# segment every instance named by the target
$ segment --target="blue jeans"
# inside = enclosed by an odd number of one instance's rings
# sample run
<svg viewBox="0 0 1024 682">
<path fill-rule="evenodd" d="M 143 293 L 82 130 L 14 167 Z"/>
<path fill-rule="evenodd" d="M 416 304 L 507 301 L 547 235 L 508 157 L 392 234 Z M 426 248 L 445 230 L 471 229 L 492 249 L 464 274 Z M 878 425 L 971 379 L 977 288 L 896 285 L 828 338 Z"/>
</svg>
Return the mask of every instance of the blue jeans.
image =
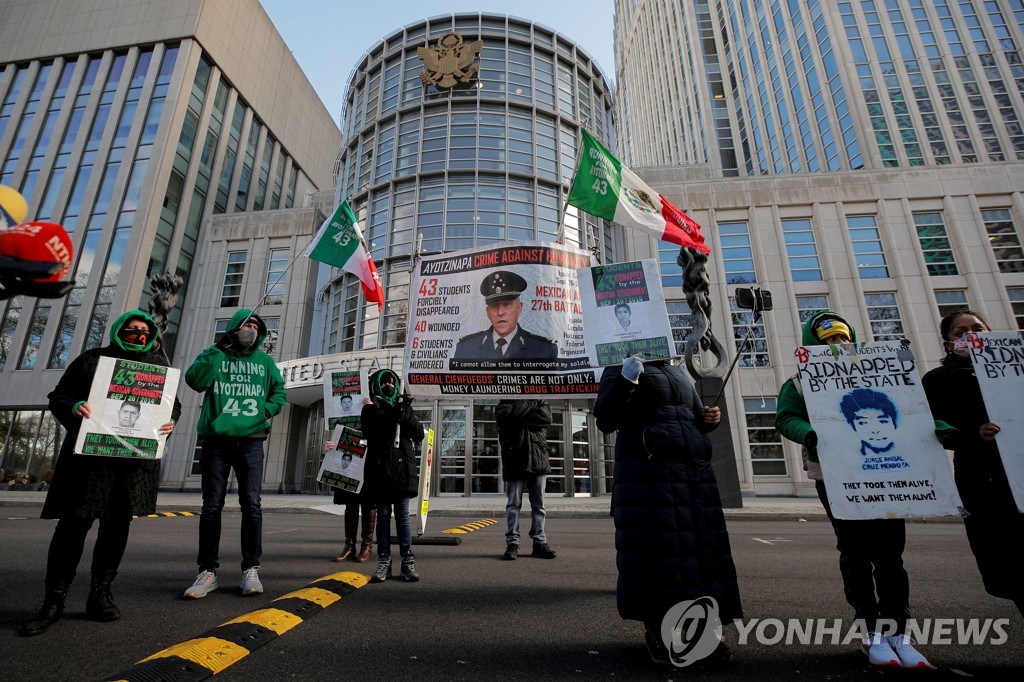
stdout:
<svg viewBox="0 0 1024 682">
<path fill-rule="evenodd" d="M 529 535 L 533 539 L 534 543 L 543 544 L 547 542 L 544 527 L 546 514 L 543 495 L 544 491 L 546 476 L 527 474 L 525 479 L 516 480 L 507 482 L 507 504 L 506 509 L 508 524 L 506 535 L 506 544 L 520 545 L 520 536 L 518 528 L 524 490 L 527 489 L 531 508 L 532 523 Z"/>
<path fill-rule="evenodd" d="M 264 453 L 264 441 L 250 438 L 227 438 L 203 442 L 200 459 L 203 501 L 199 524 L 199 550 L 197 561 L 201 570 L 215 571 L 219 566 L 219 547 L 221 532 L 221 514 L 224 506 L 229 473 L 232 468 L 236 475 L 242 518 L 241 528 L 242 570 L 259 565 L 262 553 L 262 524 L 261 493 Z"/>
<path fill-rule="evenodd" d="M 405 557 L 412 555 L 411 544 L 411 526 L 409 518 L 409 498 L 406 497 L 395 503 L 379 503 L 377 507 L 377 523 L 376 530 L 378 538 L 378 556 L 382 558 L 389 558 L 391 554 L 391 547 L 390 528 L 393 508 L 395 517 L 398 542 L 400 546 L 400 556 Z"/>
</svg>

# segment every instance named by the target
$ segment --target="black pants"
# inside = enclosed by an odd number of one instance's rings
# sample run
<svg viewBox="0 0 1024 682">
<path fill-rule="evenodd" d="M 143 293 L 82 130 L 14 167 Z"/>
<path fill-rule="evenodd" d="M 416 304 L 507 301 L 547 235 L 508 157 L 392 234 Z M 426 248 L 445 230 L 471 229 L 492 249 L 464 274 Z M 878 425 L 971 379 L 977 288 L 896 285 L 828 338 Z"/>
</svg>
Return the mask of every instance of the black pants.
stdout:
<svg viewBox="0 0 1024 682">
<path fill-rule="evenodd" d="M 74 578 L 83 552 L 86 537 L 95 520 L 70 517 L 63 517 L 58 522 L 50 544 L 47 563 L 46 584 L 48 589 L 61 585 L 70 585 Z M 100 518 L 97 540 L 94 548 L 91 569 L 92 575 L 101 575 L 106 571 L 116 571 L 124 555 L 130 530 L 131 517 Z"/>
<path fill-rule="evenodd" d="M 837 540 L 837 548 L 840 553 L 840 567 L 846 599 L 854 609 L 856 618 L 863 619 L 869 631 L 881 631 L 885 626 L 877 621 L 883 619 L 895 621 L 897 635 L 903 633 L 909 616 L 909 578 L 903 566 L 902 554 L 905 546 L 905 523 L 902 519 L 841 520 L 833 517 L 823 481 L 815 481 L 816 490 L 832 524 Z"/>
</svg>

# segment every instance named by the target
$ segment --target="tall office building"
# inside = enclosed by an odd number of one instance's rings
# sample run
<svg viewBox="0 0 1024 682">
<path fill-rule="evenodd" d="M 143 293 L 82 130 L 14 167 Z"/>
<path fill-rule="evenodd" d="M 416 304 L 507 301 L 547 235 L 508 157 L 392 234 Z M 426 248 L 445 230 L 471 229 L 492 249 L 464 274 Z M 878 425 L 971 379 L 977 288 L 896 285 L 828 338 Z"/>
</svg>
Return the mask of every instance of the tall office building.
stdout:
<svg viewBox="0 0 1024 682">
<path fill-rule="evenodd" d="M 75 287 L 67 297 L 53 301 L 18 296 L 0 304 L 0 467 L 38 474 L 50 468 L 61 438 L 60 429 L 45 408 L 48 394 L 69 362 L 83 350 L 107 343 L 107 324 L 127 308 L 147 307 L 150 275 L 170 271 L 185 279 L 164 340 L 167 352 L 179 367 L 188 364 L 187 345 L 201 297 L 196 275 L 206 239 L 211 217 L 221 216 L 233 237 L 250 237 L 247 259 L 207 249 L 211 257 L 230 261 L 239 291 L 246 267 L 270 289 L 292 240 L 289 229 L 309 232 L 315 216 L 273 218 L 269 215 L 302 205 L 308 192 L 333 186 L 333 164 L 341 144 L 341 133 L 257 0 L 0 0 L 0 183 L 18 189 L 29 202 L 29 217 L 63 224 L 73 238 Z M 191 452 L 194 436 L 183 423 L 171 446 Z M 254 286 L 247 301 L 226 294 L 221 305 L 252 304 L 263 289 Z M 243 212 L 269 216 L 251 222 L 235 218 Z M 264 224 L 276 220 L 284 226 L 273 229 Z"/>
<path fill-rule="evenodd" d="M 771 494 L 813 494 L 794 444 L 783 443 L 773 427 L 776 389 L 796 370 L 790 354 L 799 341 L 800 324 L 814 311 L 826 307 L 843 311 L 860 331 L 862 341 L 909 337 L 923 370 L 934 366 L 942 355 L 937 330 L 941 315 L 968 306 L 983 313 L 996 329 L 1024 328 L 1024 126 L 1024 4 L 1019 0 L 881 0 L 825 2 L 821 0 L 618 0 L 615 4 L 618 131 L 623 160 L 701 223 L 713 252 L 709 266 L 717 311 L 712 321 L 718 335 L 735 341 L 734 350 L 750 328 L 753 334 L 728 393 L 737 463 L 744 491 Z M 627 245 L 631 256 L 659 253 L 679 339 L 686 334 L 686 314 L 674 252 L 641 237 Z M 776 308 L 757 323 L 734 303 L 734 287 L 759 285 L 772 291 Z"/>
<path fill-rule="evenodd" d="M 611 88 L 595 60 L 565 36 L 528 21 L 499 15 L 473 13 L 441 16 L 407 25 L 372 46 L 350 75 L 346 94 L 337 199 L 349 198 L 359 218 L 372 255 L 381 274 L 387 302 L 382 312 L 367 304 L 354 277 L 323 267 L 310 357 L 283 364 L 291 401 L 309 405 L 305 466 L 296 487 L 312 491 L 322 453 L 323 427 L 322 372 L 341 367 L 351 370 L 379 366 L 402 369 L 414 248 L 426 254 L 521 240 L 555 241 L 559 234 L 564 203 L 575 169 L 581 127 L 608 141 L 614 139 Z M 415 401 L 420 418 L 439 433 L 433 491 L 444 496 L 501 492 L 500 465 L 493 411 L 496 400 Z M 556 419 L 549 432 L 554 472 L 548 479 L 549 492 L 590 494 L 608 488 L 610 452 L 593 424 L 589 401 L 555 401 Z M 608 223 L 589 217 L 581 224 L 573 209 L 565 220 L 564 242 L 596 250 L 608 263 L 620 259 L 623 239 Z M 454 70 L 423 59 L 440 45 L 464 57 L 465 64 Z"/>
</svg>

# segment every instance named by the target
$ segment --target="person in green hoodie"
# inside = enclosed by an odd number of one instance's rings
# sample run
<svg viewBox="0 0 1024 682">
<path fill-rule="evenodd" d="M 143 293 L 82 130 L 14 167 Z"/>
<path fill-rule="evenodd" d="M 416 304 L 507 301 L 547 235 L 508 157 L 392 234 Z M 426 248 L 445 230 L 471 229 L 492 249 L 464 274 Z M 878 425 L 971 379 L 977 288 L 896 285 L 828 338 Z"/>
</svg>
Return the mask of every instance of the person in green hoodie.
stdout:
<svg viewBox="0 0 1024 682">
<path fill-rule="evenodd" d="M 799 381 L 794 376 L 783 384 L 777 399 L 776 429 L 786 438 L 802 445 L 808 477 L 815 482 L 815 488 L 834 529 L 840 554 L 839 563 L 847 601 L 854 608 L 855 616 L 868 631 L 868 637 L 861 647 L 873 666 L 929 669 L 935 668 L 916 649 L 904 629 L 910 616 L 909 597 L 909 578 L 902 559 L 905 543 L 905 521 L 901 519 L 844 520 L 833 517 L 822 474 L 817 448 L 817 436 L 811 424 Z M 802 344 L 808 346 L 828 344 L 857 343 L 857 332 L 846 319 L 832 311 L 821 311 L 809 318 L 803 326 Z M 884 619 L 896 624 L 895 634 L 883 635 Z"/>
<path fill-rule="evenodd" d="M 33 619 L 21 625 L 18 631 L 21 636 L 33 636 L 44 632 L 62 617 L 66 597 L 83 553 L 86 537 L 95 520 L 99 518 L 99 528 L 91 563 L 91 585 L 85 613 L 91 620 L 112 621 L 121 617 L 120 609 L 112 602 L 111 586 L 126 548 L 132 518 L 155 513 L 159 482 L 160 462 L 154 459 L 128 459 L 77 454 L 74 449 L 83 419 L 91 419 L 93 412 L 87 401 L 100 357 L 111 357 L 167 366 L 163 354 L 156 349 L 157 325 L 150 315 L 140 310 L 130 310 L 116 319 L 109 331 L 110 345 L 85 351 L 70 363 L 48 398 L 50 410 L 66 431 L 41 515 L 45 519 L 58 519 L 48 551 L 44 599 Z M 172 432 L 182 408 L 175 399 L 170 421 L 159 428 L 165 438 Z"/>
<path fill-rule="evenodd" d="M 192 586 L 184 592 L 184 599 L 199 599 L 218 588 L 217 575 L 221 529 L 221 518 L 230 471 L 234 470 L 238 485 L 242 522 L 241 526 L 242 572 L 241 590 L 244 596 L 264 592 L 259 576 L 262 547 L 261 487 L 263 475 L 264 443 L 270 432 L 270 419 L 281 411 L 286 400 L 284 381 L 273 359 L 259 348 L 268 334 L 265 322 L 251 310 L 242 308 L 232 316 L 226 332 L 215 344 L 202 351 L 186 372 L 185 381 L 192 389 L 205 393 L 197 429 L 201 448 L 200 461 L 203 501 L 199 524 L 199 550 L 197 560 L 200 571 Z"/>
</svg>

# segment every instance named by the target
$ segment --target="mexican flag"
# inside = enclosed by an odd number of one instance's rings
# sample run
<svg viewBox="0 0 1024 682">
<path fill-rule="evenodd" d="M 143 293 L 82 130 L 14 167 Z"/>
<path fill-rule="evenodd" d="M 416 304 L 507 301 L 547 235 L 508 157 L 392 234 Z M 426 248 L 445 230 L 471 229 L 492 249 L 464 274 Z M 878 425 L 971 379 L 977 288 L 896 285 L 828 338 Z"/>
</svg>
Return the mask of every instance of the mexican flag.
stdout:
<svg viewBox="0 0 1024 682">
<path fill-rule="evenodd" d="M 711 252 L 700 232 L 700 225 L 651 188 L 632 171 L 623 165 L 591 134 L 584 130 L 581 159 L 567 203 L 586 212 L 629 227 L 650 233 L 662 240 L 697 249 L 706 255 Z"/>
<path fill-rule="evenodd" d="M 372 259 L 369 255 L 354 213 L 346 200 L 341 203 L 332 215 L 322 225 L 303 253 L 313 259 L 341 269 L 358 277 L 367 301 L 377 303 L 379 311 L 383 306 L 385 301 L 379 275 Z"/>
</svg>

